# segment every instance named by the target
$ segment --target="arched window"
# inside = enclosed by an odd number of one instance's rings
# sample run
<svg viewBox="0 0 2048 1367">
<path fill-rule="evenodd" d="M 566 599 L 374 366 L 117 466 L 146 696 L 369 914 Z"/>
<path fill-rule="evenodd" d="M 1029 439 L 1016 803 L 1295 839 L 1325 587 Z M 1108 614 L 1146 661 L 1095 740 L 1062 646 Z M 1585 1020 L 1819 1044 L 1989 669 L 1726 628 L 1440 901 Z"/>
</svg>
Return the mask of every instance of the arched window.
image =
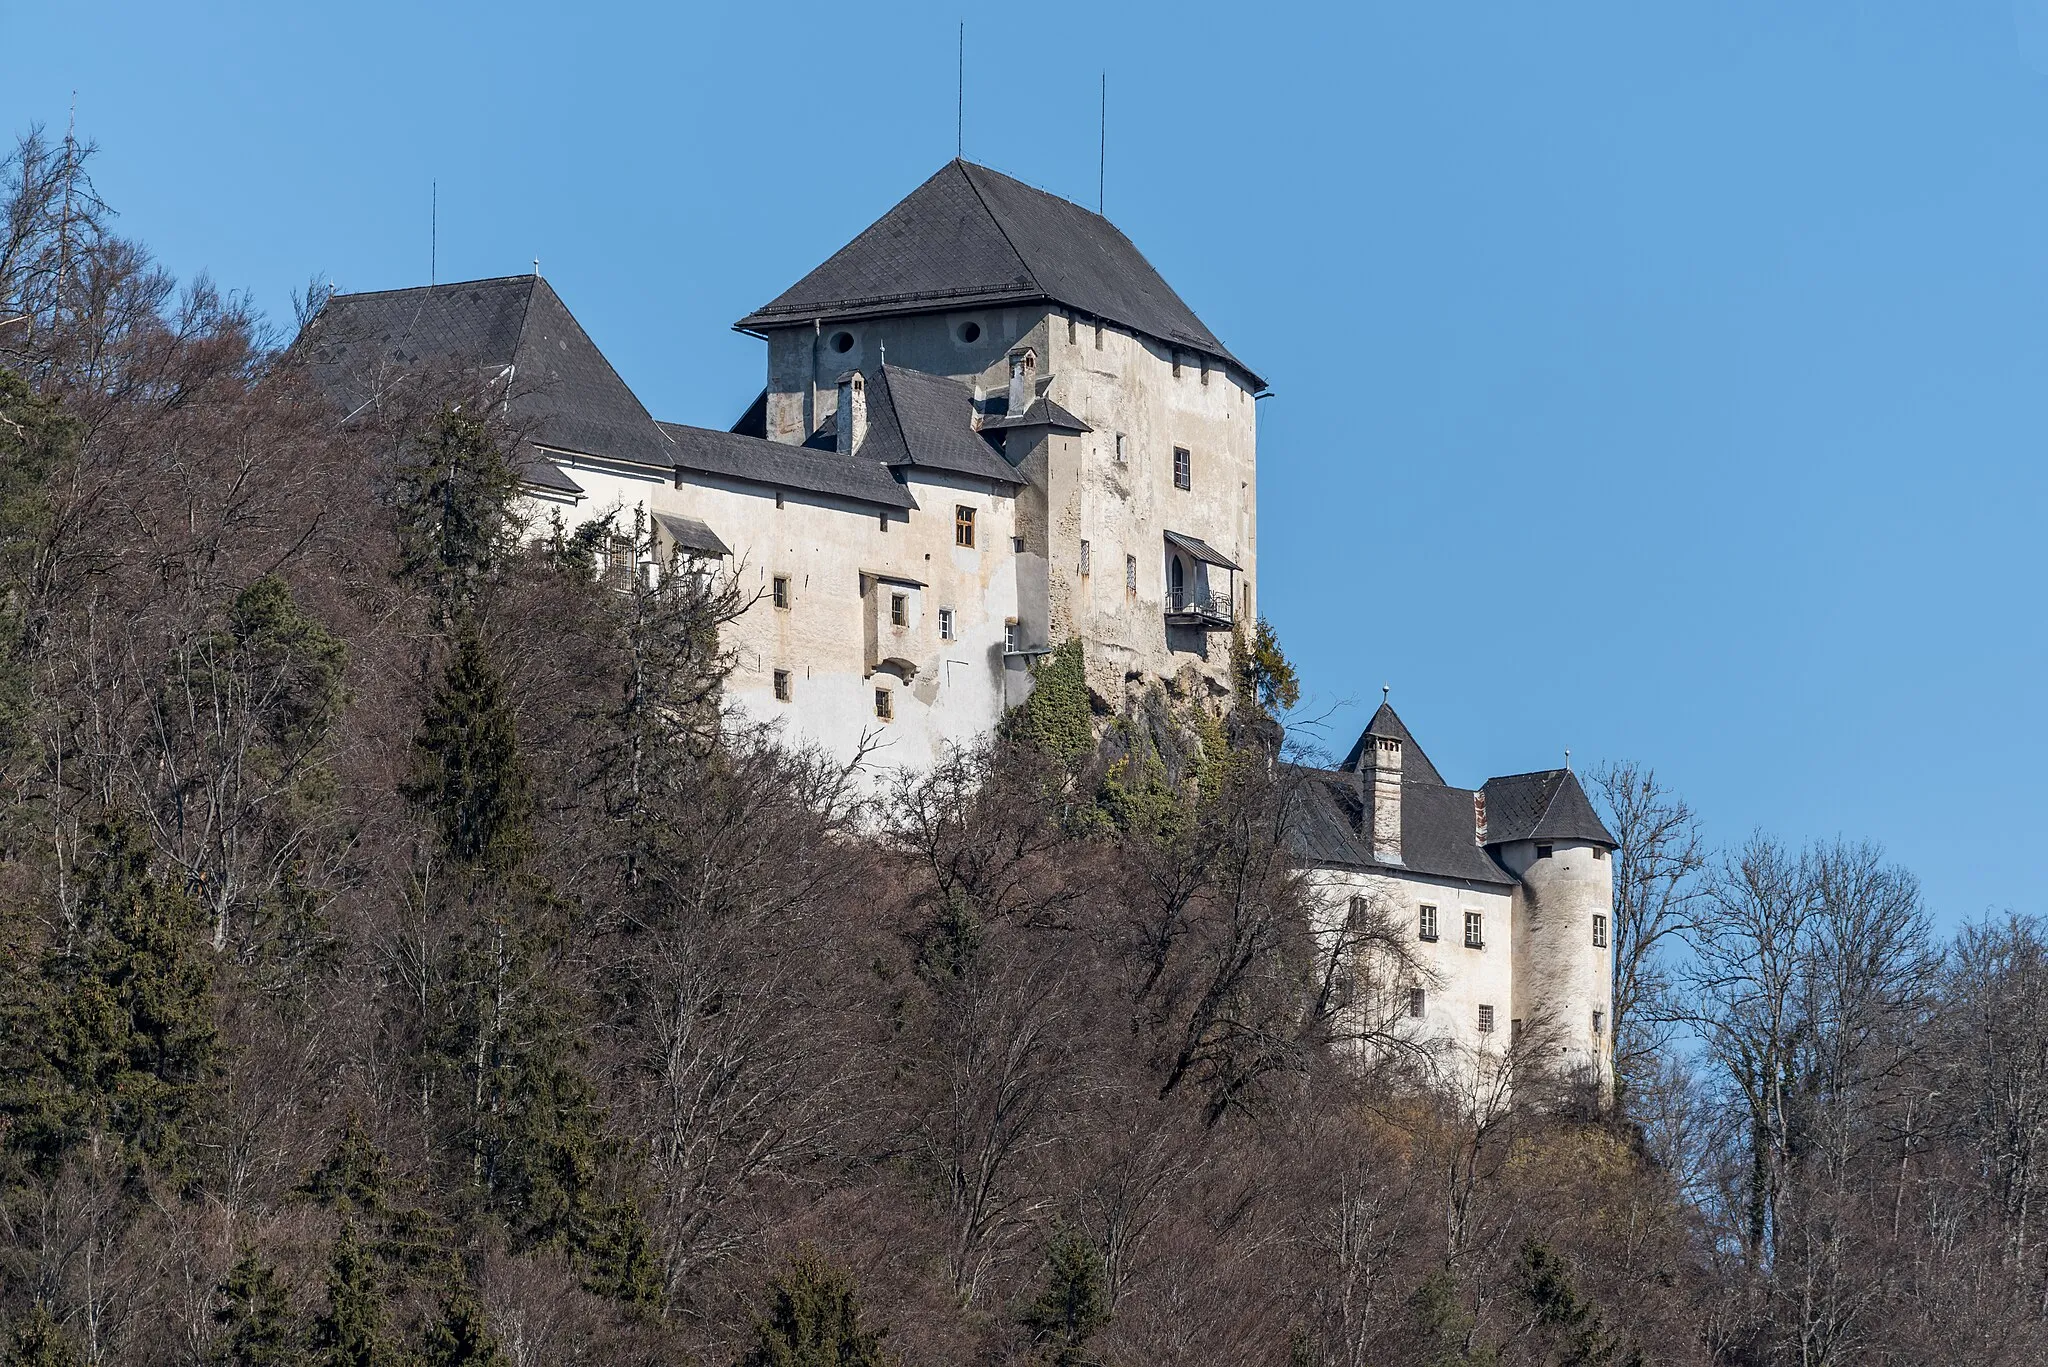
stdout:
<svg viewBox="0 0 2048 1367">
<path fill-rule="evenodd" d="M 1177 555 L 1170 559 L 1169 575 L 1171 602 L 1176 611 L 1186 602 L 1185 585 L 1185 572 L 1183 562 Z"/>
</svg>

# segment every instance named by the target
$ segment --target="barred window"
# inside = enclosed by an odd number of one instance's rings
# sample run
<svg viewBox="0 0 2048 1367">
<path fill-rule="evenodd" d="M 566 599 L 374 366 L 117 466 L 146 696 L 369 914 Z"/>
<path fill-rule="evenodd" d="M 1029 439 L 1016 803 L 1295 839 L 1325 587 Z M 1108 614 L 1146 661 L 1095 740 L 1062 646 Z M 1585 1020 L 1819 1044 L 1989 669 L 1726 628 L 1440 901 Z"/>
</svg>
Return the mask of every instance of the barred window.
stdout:
<svg viewBox="0 0 2048 1367">
<path fill-rule="evenodd" d="M 1080 541 L 1079 562 L 1079 573 L 1083 576 L 1091 575 L 1091 549 L 1089 540 L 1084 539 Z"/>
<path fill-rule="evenodd" d="M 891 720 L 893 716 L 892 694 L 889 689 L 875 689 L 874 699 L 875 703 L 875 715 L 882 720 Z"/>
<path fill-rule="evenodd" d="M 1478 1010 L 1478 1029 L 1483 1033 L 1491 1033 L 1495 1027 L 1494 1007 L 1490 1005 L 1479 1005 Z"/>
<path fill-rule="evenodd" d="M 1418 1019 L 1423 1018 L 1426 1013 L 1426 990 L 1420 987 L 1411 987 L 1408 993 L 1408 1017 Z"/>
</svg>

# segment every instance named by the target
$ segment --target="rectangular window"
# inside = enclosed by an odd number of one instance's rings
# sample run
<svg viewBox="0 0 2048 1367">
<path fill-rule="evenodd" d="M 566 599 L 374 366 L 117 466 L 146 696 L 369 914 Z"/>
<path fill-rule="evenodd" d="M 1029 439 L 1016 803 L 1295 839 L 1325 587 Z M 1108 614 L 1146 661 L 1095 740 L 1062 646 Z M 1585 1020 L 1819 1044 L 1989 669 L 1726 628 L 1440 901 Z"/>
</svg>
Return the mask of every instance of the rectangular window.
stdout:
<svg viewBox="0 0 2048 1367">
<path fill-rule="evenodd" d="M 1593 919 L 1593 946 L 1601 948 L 1608 948 L 1608 917 L 1603 914 L 1594 914 Z"/>
<path fill-rule="evenodd" d="M 1464 943 L 1467 948 L 1479 949 L 1484 947 L 1483 932 L 1483 913 L 1468 910 L 1464 915 Z"/>
<path fill-rule="evenodd" d="M 1025 550 L 1025 539 L 1020 536 L 1011 538 L 1013 553 L 1022 554 Z"/>
<path fill-rule="evenodd" d="M 889 529 L 889 518 L 886 512 L 879 515 L 879 529 L 886 533 Z"/>
<path fill-rule="evenodd" d="M 1426 1013 L 1426 990 L 1420 987 L 1409 988 L 1408 1001 L 1408 1017 L 1418 1019 L 1423 1018 Z"/>
<path fill-rule="evenodd" d="M 1075 318 L 1069 315 L 1066 321 L 1067 327 L 1067 339 L 1070 345 L 1077 341 L 1077 323 Z"/>
<path fill-rule="evenodd" d="M 1592 1030 L 1597 1039 L 1604 1040 L 1605 1012 L 1596 1008 L 1592 1013 Z"/>
<path fill-rule="evenodd" d="M 1089 541 L 1084 539 L 1080 542 L 1079 565 L 1079 573 L 1083 576 L 1091 575 L 1091 550 Z"/>
<path fill-rule="evenodd" d="M 1419 923 L 1418 932 L 1420 940 L 1431 942 L 1438 940 L 1438 908 L 1432 905 L 1422 905 L 1419 910 Z"/>
<path fill-rule="evenodd" d="M 1117 432 L 1114 437 L 1114 458 L 1118 464 L 1127 463 L 1127 441 L 1125 433 Z"/>
<path fill-rule="evenodd" d="M 785 505 L 784 492 L 778 489 L 775 494 L 775 507 L 779 510 L 783 509 Z"/>
<path fill-rule="evenodd" d="M 1536 848 L 1536 857 L 1539 859 L 1547 859 L 1553 857 L 1554 849 L 1553 845 L 1547 844 L 1538 844 Z"/>
<path fill-rule="evenodd" d="M 1181 355 L 1178 350 L 1172 351 L 1172 374 L 1173 378 L 1177 379 L 1181 378 L 1182 368 Z"/>
<path fill-rule="evenodd" d="M 972 548 L 975 544 L 975 509 L 965 505 L 957 505 L 955 520 L 956 546 Z"/>
<path fill-rule="evenodd" d="M 908 623 L 908 600 L 906 594 L 892 592 L 890 602 L 890 615 L 892 627 L 905 627 Z"/>
<path fill-rule="evenodd" d="M 1479 1005 L 1478 1010 L 1478 1030 L 1483 1033 L 1490 1033 L 1495 1029 L 1494 1007 L 1490 1005 Z"/>
<path fill-rule="evenodd" d="M 1596 845 L 1592 850 L 1593 858 L 1597 861 L 1603 861 L 1608 857 L 1605 849 Z"/>
<path fill-rule="evenodd" d="M 1200 383 L 1205 386 L 1210 383 L 1210 369 L 1208 357 L 1205 355 L 1200 358 Z"/>
<path fill-rule="evenodd" d="M 1103 340 L 1104 332 L 1102 323 L 1099 319 L 1094 322 L 1094 348 L 1099 351 L 1103 349 Z"/>
<path fill-rule="evenodd" d="M 1515 1017 L 1511 1022 L 1510 1040 L 1512 1045 L 1517 1045 L 1521 1042 L 1524 1026 L 1523 1020 Z"/>
<path fill-rule="evenodd" d="M 950 641 L 954 639 L 954 610 L 948 607 L 942 607 L 939 611 L 939 632 L 941 639 Z"/>
<path fill-rule="evenodd" d="M 788 702 L 791 698 L 791 683 L 789 671 L 782 669 L 774 669 L 773 674 L 773 696 L 777 701 Z"/>
<path fill-rule="evenodd" d="M 1125 579 L 1127 592 L 1135 594 L 1137 587 L 1137 559 L 1135 555 L 1126 555 L 1126 572 Z"/>
<path fill-rule="evenodd" d="M 1174 451 L 1174 482 L 1176 487 L 1183 490 L 1191 490 L 1191 454 L 1188 449 L 1176 447 Z"/>
<path fill-rule="evenodd" d="M 1021 649 L 1019 628 L 1018 623 L 1013 620 L 1006 623 L 1004 640 L 1006 653 L 1014 654 L 1019 653 Z"/>
<path fill-rule="evenodd" d="M 875 715 L 882 720 L 891 720 L 893 716 L 892 695 L 891 691 L 887 689 L 876 689 L 874 695 Z"/>
<path fill-rule="evenodd" d="M 772 580 L 772 605 L 778 609 L 788 609 L 791 605 L 790 577 L 777 575 Z"/>
</svg>

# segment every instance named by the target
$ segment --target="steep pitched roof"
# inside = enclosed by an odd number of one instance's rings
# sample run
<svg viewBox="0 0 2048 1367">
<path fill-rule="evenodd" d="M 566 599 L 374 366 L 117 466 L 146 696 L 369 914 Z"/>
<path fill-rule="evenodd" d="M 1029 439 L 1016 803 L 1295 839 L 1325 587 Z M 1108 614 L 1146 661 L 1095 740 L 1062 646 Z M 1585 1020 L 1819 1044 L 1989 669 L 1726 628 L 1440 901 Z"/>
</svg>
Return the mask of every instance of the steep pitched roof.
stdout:
<svg viewBox="0 0 2048 1367">
<path fill-rule="evenodd" d="M 1421 875 L 1494 885 L 1511 885 L 1516 881 L 1475 842 L 1473 792 L 1436 783 L 1403 782 L 1401 794 L 1401 865 L 1381 866 L 1373 856 L 1370 838 L 1362 831 L 1362 795 L 1356 773 L 1297 769 L 1286 829 L 1289 842 L 1297 856 L 1309 862 L 1347 867 L 1385 867 Z"/>
<path fill-rule="evenodd" d="M 845 455 L 832 450 L 782 443 L 736 433 L 663 422 L 660 428 L 672 445 L 672 464 L 686 470 L 721 476 L 769 487 L 820 493 L 889 508 L 912 509 L 918 506 L 913 495 L 878 461 L 863 455 Z"/>
<path fill-rule="evenodd" d="M 965 475 L 1013 485 L 1025 484 L 1025 478 L 975 430 L 973 391 L 951 378 L 883 364 L 867 388 L 868 427 L 858 454 L 899 469 L 926 469 Z"/>
<path fill-rule="evenodd" d="M 1340 765 L 1342 770 L 1355 771 L 1360 767 L 1367 738 L 1391 738 L 1399 741 L 1403 749 L 1403 781 L 1443 786 L 1445 781 L 1390 705 L 1384 701 Z"/>
<path fill-rule="evenodd" d="M 987 168 L 955 159 L 812 272 L 734 326 L 742 330 L 758 330 L 827 318 L 867 316 L 1048 300 L 1236 365 L 1260 389 L 1264 382 L 1227 351 L 1123 233 L 1098 214 Z"/>
<path fill-rule="evenodd" d="M 501 385 L 511 421 L 533 444 L 659 467 L 673 464 L 667 439 L 544 278 L 521 276 L 333 296 L 308 325 L 296 344 L 312 376 L 349 417 L 402 387 Z M 559 488 L 536 464 L 541 458 L 528 446 L 516 455 L 532 482 Z"/>
<path fill-rule="evenodd" d="M 1575 775 L 1567 768 L 1488 779 L 1483 789 L 1487 805 L 1488 845 L 1496 845 L 1519 840 L 1578 841 L 1614 848 L 1617 844 L 1600 819 Z"/>
</svg>

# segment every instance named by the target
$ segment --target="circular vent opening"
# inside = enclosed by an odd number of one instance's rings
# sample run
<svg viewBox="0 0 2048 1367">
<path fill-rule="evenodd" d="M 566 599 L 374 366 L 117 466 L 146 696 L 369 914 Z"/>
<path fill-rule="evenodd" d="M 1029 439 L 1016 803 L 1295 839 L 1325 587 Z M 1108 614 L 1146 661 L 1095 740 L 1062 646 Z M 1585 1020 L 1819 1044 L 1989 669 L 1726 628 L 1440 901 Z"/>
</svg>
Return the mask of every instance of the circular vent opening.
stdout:
<svg viewBox="0 0 2048 1367">
<path fill-rule="evenodd" d="M 982 332 L 980 325 L 972 320 L 961 325 L 958 336 L 964 343 L 973 343 L 980 339 Z"/>
<path fill-rule="evenodd" d="M 850 351 L 854 345 L 854 336 L 849 332 L 842 331 L 834 334 L 830 340 L 830 346 L 834 352 L 842 354 Z"/>
</svg>

